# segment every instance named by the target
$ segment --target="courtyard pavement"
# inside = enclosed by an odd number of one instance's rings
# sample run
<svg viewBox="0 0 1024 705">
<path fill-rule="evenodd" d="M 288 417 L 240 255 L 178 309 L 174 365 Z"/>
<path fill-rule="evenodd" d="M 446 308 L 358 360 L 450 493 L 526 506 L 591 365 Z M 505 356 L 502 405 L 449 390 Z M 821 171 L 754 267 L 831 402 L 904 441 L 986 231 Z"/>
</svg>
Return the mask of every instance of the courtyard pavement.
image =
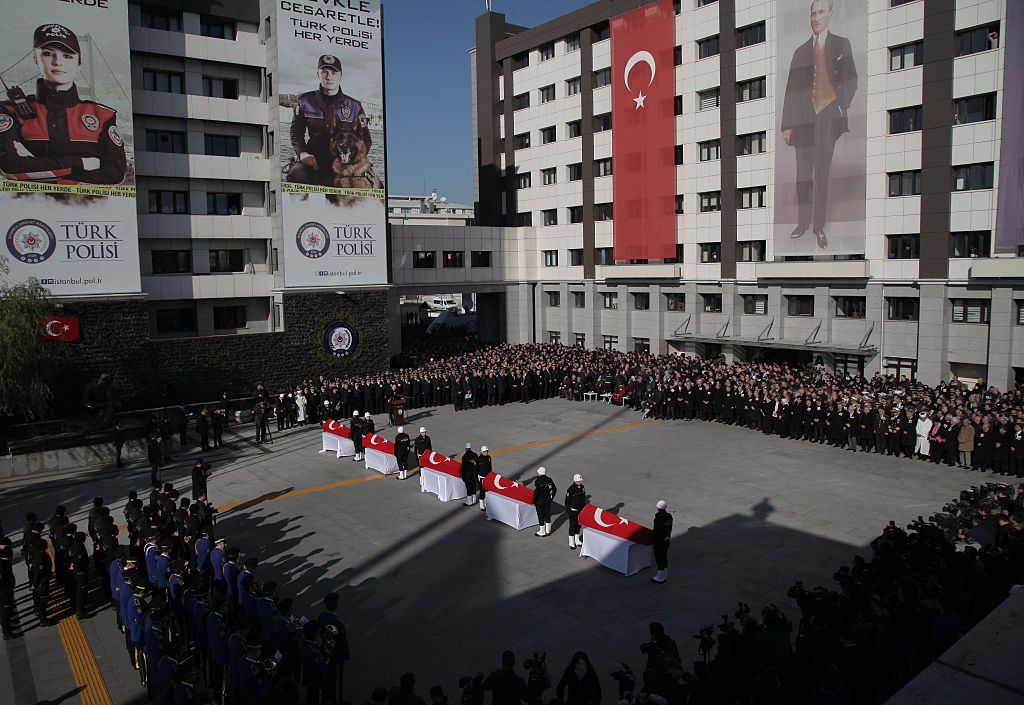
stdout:
<svg viewBox="0 0 1024 705">
<path fill-rule="evenodd" d="M 609 700 L 617 684 L 608 675 L 624 661 L 639 673 L 648 621 L 661 620 L 679 645 L 686 663 L 698 659 L 696 633 L 746 601 L 757 615 L 767 603 L 778 603 L 796 623 L 799 611 L 785 593 L 795 580 L 832 586 L 832 572 L 865 549 L 890 518 L 902 525 L 938 510 L 962 489 L 992 476 L 926 463 L 823 447 L 703 421 L 641 422 L 635 411 L 598 403 L 570 403 L 557 399 L 456 413 L 451 408 L 415 410 L 405 427 L 410 434 L 425 425 L 438 452 L 461 454 L 465 442 L 491 447 L 496 472 L 531 482 L 538 465 L 546 465 L 562 499 L 573 474 L 580 471 L 593 503 L 650 526 L 656 500 L 666 498 L 675 519 L 668 585 L 649 584 L 650 569 L 628 579 L 568 550 L 565 520 L 557 517 L 555 536 L 542 539 L 484 519 L 480 511 L 420 493 L 417 474 L 404 483 L 366 470 L 361 463 L 320 453 L 320 433 L 310 426 L 276 434 L 273 446 L 251 444 L 252 426 L 232 427 L 226 437 L 234 448 L 211 454 L 210 500 L 221 507 L 217 528 L 246 554 L 260 557 L 259 581 L 277 580 L 280 594 L 296 599 L 296 615 L 316 616 L 324 593 L 338 590 L 353 656 L 346 670 L 346 699 L 365 703 L 374 685 L 394 686 L 404 671 L 416 672 L 419 694 L 438 683 L 454 701 L 460 676 L 496 669 L 503 649 L 515 650 L 520 663 L 534 652 L 545 652 L 554 681 L 576 649 L 588 651 Z M 20 558 L 16 568 L 23 638 L 0 643 L 0 693 L 13 693 L 13 705 L 71 703 L 132 705 L 146 701 L 109 608 L 81 621 L 66 618 L 57 629 L 36 626 Z M 35 510 L 43 520 L 62 502 L 82 528 L 93 496 L 103 496 L 120 523 L 128 490 L 146 491 L 149 469 L 137 464 L 124 471 L 94 473 L 83 479 L 44 479 L 0 487 L 0 521 L 19 549 L 24 511 Z M 187 494 L 193 453 L 181 453 L 165 475 Z"/>
</svg>

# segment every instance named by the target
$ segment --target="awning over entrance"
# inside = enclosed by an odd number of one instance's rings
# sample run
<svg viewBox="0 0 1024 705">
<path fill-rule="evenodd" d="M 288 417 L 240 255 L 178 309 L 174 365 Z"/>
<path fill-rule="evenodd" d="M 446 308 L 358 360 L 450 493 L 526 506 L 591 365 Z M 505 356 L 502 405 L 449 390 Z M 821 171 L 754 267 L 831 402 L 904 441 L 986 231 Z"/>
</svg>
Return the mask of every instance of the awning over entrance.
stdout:
<svg viewBox="0 0 1024 705">
<path fill-rule="evenodd" d="M 813 351 L 859 355 L 870 355 L 877 354 L 878 350 L 873 346 L 863 347 L 853 344 L 848 344 L 828 342 L 808 342 L 804 340 L 770 339 L 764 339 L 737 337 L 720 337 L 712 335 L 671 335 L 666 339 L 679 342 L 690 341 L 700 343 L 726 344 L 755 347 Z"/>
</svg>

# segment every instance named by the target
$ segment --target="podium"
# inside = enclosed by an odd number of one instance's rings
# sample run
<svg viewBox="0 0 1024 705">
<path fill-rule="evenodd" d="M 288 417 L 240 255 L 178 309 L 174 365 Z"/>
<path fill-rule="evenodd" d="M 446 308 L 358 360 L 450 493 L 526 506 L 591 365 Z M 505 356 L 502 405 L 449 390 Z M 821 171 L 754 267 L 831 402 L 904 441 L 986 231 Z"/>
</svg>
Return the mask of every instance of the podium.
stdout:
<svg viewBox="0 0 1024 705">
<path fill-rule="evenodd" d="M 405 424 L 405 417 L 404 413 L 406 408 L 406 397 L 396 396 L 389 402 L 389 421 L 392 426 L 398 426 Z"/>
</svg>

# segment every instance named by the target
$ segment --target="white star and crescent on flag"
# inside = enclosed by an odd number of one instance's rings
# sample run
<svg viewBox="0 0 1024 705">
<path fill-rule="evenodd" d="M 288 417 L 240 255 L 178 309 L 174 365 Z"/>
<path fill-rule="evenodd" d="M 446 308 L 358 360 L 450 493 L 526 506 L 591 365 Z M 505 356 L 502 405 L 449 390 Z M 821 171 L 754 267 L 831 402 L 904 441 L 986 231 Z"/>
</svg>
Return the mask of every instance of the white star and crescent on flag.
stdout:
<svg viewBox="0 0 1024 705">
<path fill-rule="evenodd" d="M 624 83 L 627 91 L 631 91 L 630 84 L 630 72 L 637 64 L 646 63 L 650 68 L 651 75 L 647 87 L 652 86 L 656 72 L 656 62 L 653 55 L 649 51 L 641 50 L 633 54 L 626 63 L 624 70 Z M 643 93 L 642 87 L 636 97 L 631 99 L 634 101 L 636 110 L 645 108 L 645 103 L 646 97 Z"/>
</svg>

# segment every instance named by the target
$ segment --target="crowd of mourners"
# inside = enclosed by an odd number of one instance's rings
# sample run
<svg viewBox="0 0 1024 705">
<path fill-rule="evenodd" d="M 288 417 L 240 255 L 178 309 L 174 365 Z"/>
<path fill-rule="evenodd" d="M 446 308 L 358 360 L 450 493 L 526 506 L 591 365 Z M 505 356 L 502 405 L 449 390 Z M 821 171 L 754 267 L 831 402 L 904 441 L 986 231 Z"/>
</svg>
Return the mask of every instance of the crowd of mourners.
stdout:
<svg viewBox="0 0 1024 705">
<path fill-rule="evenodd" d="M 459 681 L 462 705 L 542 705 L 594 705 L 614 700 L 624 705 L 776 705 L 877 705 L 901 687 L 1024 582 L 1024 486 L 987 485 L 964 492 L 935 515 L 903 529 L 892 523 L 871 544 L 871 553 L 834 573 L 838 589 L 794 585 L 789 594 L 801 610 L 798 627 L 774 604 L 755 615 L 746 604 L 696 636 L 700 659 L 692 664 L 661 624 L 651 623 L 647 641 L 614 674 L 597 673 L 584 651 L 576 653 L 564 670 L 551 674 L 537 657 L 518 665 L 514 653 L 504 652 L 498 670 Z M 275 407 L 281 427 L 388 411 L 390 400 L 401 397 L 409 408 L 454 404 L 455 410 L 557 397 L 580 402 L 595 398 L 632 408 L 648 417 L 725 423 L 810 442 L 1021 475 L 1022 395 L 954 380 L 931 387 L 904 378 L 848 376 L 766 362 L 727 365 L 711 360 L 538 344 L 494 346 L 431 359 L 417 366 L 364 377 L 310 380 L 275 395 L 259 388 L 256 395 Z M 52 625 L 53 607 L 85 616 L 109 603 L 128 654 L 154 704 L 206 702 L 246 705 L 270 703 L 341 705 L 344 666 L 350 655 L 336 592 L 323 597 L 323 611 L 312 620 L 295 616 L 294 604 L 273 581 L 260 581 L 258 559 L 244 554 L 215 529 L 216 512 L 205 496 L 209 466 L 200 461 L 192 471 L 192 497 L 182 497 L 172 485 L 155 482 L 147 499 L 131 493 L 125 506 L 126 544 L 110 509 L 97 497 L 83 532 L 60 506 L 46 524 L 29 512 L 21 545 L 38 622 Z M 0 537 L 0 619 L 6 639 L 16 632 L 12 541 Z M 371 705 L 427 705 L 409 672 L 392 688 L 377 688 L 370 696 Z M 434 685 L 428 694 L 430 705 L 449 705 L 442 688 Z M 645 660 L 635 673 L 627 664 L 632 657 Z"/>
<path fill-rule="evenodd" d="M 1024 477 L 1024 396 L 1017 390 L 1003 392 L 980 381 L 968 386 L 955 378 L 932 387 L 904 377 L 829 374 L 823 367 L 799 368 L 776 362 L 750 362 L 727 365 L 716 360 L 676 355 L 654 355 L 548 344 L 496 345 L 429 359 L 416 367 L 392 370 L 382 374 L 333 379 L 308 380 L 267 399 L 275 405 L 279 424 L 348 418 L 355 412 L 386 413 L 391 398 L 402 397 L 407 409 L 453 404 L 456 410 L 530 401 L 559 396 L 572 401 L 601 400 L 630 407 L 653 419 L 695 419 L 745 427 L 769 434 L 856 451 L 875 453 Z"/>
</svg>

